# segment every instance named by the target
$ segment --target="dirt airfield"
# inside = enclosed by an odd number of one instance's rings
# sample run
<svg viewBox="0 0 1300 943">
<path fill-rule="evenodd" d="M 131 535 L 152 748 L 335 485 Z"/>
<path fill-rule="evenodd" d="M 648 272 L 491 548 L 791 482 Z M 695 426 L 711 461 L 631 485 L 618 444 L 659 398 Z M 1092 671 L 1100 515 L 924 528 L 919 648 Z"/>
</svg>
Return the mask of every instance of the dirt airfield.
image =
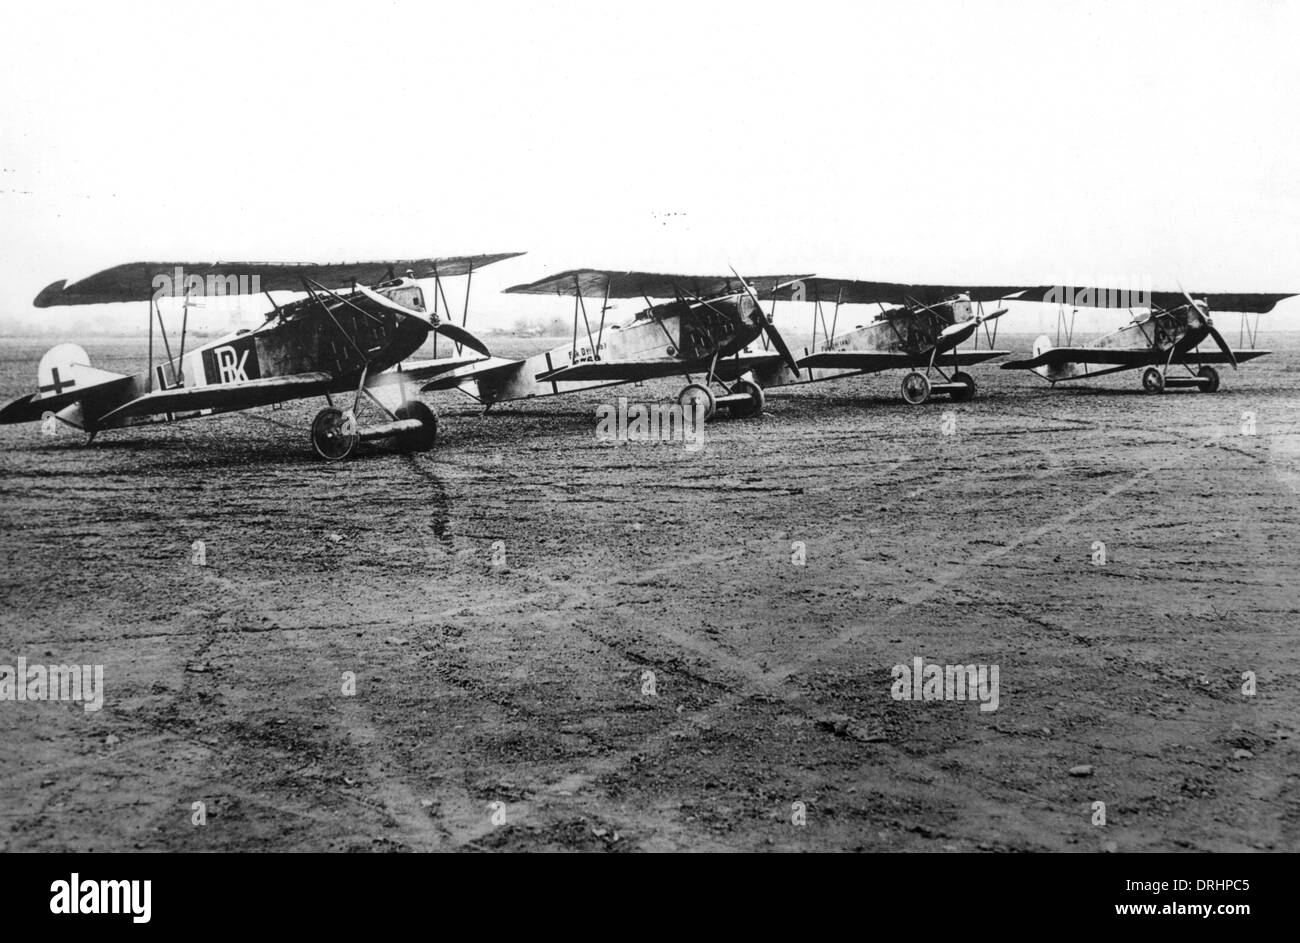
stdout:
<svg viewBox="0 0 1300 943">
<path fill-rule="evenodd" d="M 1220 394 L 1141 395 L 1136 372 L 1055 392 L 1032 376 L 977 367 L 980 395 L 968 404 L 903 405 L 897 373 L 771 392 L 762 418 L 709 424 L 700 451 L 669 444 L 601 445 L 593 433 L 597 403 L 671 398 L 681 383 L 658 383 L 504 406 L 489 417 L 457 393 L 426 396 L 443 421 L 437 451 L 411 458 L 374 443 L 348 464 L 324 464 L 311 453 L 306 428 L 321 403 L 105 434 L 89 449 L 72 430 L 46 437 L 38 425 L 0 428 L 0 662 L 104 665 L 104 709 L 59 702 L 0 702 L 0 847 L 4 850 L 413 850 L 1300 851 L 1298 615 L 1300 594 L 1300 338 L 1271 335 L 1272 356 L 1225 375 Z M 891 668 L 925 663 L 998 666 L 998 709 L 982 712 L 977 701 L 896 701 Z M 30 391 L 44 342 L 10 339 L 0 346 L 0 393 Z M 143 343 L 86 342 L 94 365 L 125 372 L 140 368 Z M 551 342 L 488 339 L 496 353 L 516 354 Z"/>
</svg>

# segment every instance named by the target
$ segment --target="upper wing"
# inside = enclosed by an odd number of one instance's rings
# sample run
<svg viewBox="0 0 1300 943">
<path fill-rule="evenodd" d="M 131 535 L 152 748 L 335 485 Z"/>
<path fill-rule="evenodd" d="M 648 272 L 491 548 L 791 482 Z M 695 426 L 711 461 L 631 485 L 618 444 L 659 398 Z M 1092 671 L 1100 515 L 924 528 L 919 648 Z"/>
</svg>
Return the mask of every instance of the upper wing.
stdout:
<svg viewBox="0 0 1300 943">
<path fill-rule="evenodd" d="M 326 393 L 336 379 L 325 373 L 315 372 L 204 387 L 195 387 L 158 390 L 137 398 L 110 412 L 100 419 L 106 423 L 119 419 L 168 412 L 208 409 L 243 409 Z"/>
<path fill-rule="evenodd" d="M 162 289 L 164 295 L 180 297 L 186 293 L 189 282 L 196 277 L 201 280 L 205 295 L 255 294 L 267 291 L 302 291 L 304 277 L 330 288 L 347 288 L 355 284 L 372 285 L 411 271 L 419 278 L 463 275 L 502 260 L 523 254 L 514 252 L 437 258 L 340 263 L 202 262 L 133 262 L 112 267 L 70 284 L 61 279 L 42 290 L 34 301 L 36 307 L 150 300 Z"/>
<path fill-rule="evenodd" d="M 639 272 L 624 272 L 589 269 L 576 269 L 549 276 L 534 282 L 505 288 L 506 293 L 619 298 L 658 298 L 696 297 L 711 298 L 741 293 L 745 290 L 741 280 L 734 276 L 685 275 Z M 809 277 L 796 275 L 767 275 L 744 278 L 759 295 L 771 295 L 781 284 Z"/>
<path fill-rule="evenodd" d="M 1126 308 L 1153 308 L 1170 309 L 1185 306 L 1188 298 L 1180 291 L 1145 291 L 1094 287 L 1038 286 L 1025 289 L 1019 299 L 1075 307 Z M 1187 292 L 1193 299 L 1206 299 L 1211 310 L 1244 313 L 1268 313 L 1281 301 L 1298 293 L 1264 293 L 1198 292 Z"/>
<path fill-rule="evenodd" d="M 888 304 L 901 305 L 913 301 L 926 305 L 933 305 L 959 294 L 967 294 L 972 301 L 984 302 L 1012 297 L 1025 290 L 1025 286 L 977 286 L 913 284 L 815 277 L 807 277 L 780 288 L 775 296 L 783 300 L 852 304 Z"/>
</svg>

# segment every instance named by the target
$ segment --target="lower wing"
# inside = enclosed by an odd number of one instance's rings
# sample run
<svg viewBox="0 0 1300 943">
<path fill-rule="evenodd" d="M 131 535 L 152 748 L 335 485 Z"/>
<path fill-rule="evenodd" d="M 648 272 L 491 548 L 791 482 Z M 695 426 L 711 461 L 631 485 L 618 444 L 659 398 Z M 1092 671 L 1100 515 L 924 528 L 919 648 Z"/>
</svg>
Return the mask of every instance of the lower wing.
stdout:
<svg viewBox="0 0 1300 943">
<path fill-rule="evenodd" d="M 1216 349 L 1208 351 L 1194 351 L 1184 356 L 1185 360 L 1196 363 L 1231 363 L 1230 359 L 1221 351 Z M 1258 358 L 1272 353 L 1268 350 L 1248 349 L 1241 350 L 1233 349 L 1232 353 L 1238 363 Z"/>
<path fill-rule="evenodd" d="M 1061 347 L 1049 349 L 1029 359 L 1001 363 L 1001 369 L 1034 369 L 1045 366 L 1058 366 L 1068 363 L 1104 364 L 1133 367 L 1163 363 L 1169 355 L 1153 348 Z"/>
<path fill-rule="evenodd" d="M 1058 347 L 1049 349 L 1030 359 L 1007 362 L 1001 365 L 1002 369 L 1034 369 L 1045 366 L 1058 366 L 1068 363 L 1100 364 L 1133 367 L 1162 365 L 1169 359 L 1169 353 L 1155 348 Z M 1180 362 L 1185 361 L 1201 363 L 1230 363 L 1229 358 L 1221 351 L 1214 349 L 1200 352 L 1193 351 L 1175 359 Z M 1269 350 L 1232 350 L 1238 363 L 1269 354 Z"/>
<path fill-rule="evenodd" d="M 400 365 L 399 369 L 392 371 L 385 375 L 397 376 L 416 383 L 424 383 L 449 372 L 467 367 L 485 360 L 484 356 L 461 356 L 422 361 L 408 361 Z"/>
<path fill-rule="evenodd" d="M 135 399 L 101 417 L 100 423 L 110 423 L 116 420 L 161 413 L 208 409 L 230 410 L 250 408 L 327 393 L 337 378 L 325 373 L 316 372 L 211 386 L 157 390 Z"/>
<path fill-rule="evenodd" d="M 808 355 L 799 360 L 800 367 L 815 367 L 854 370 L 867 373 L 924 366 L 929 363 L 929 355 L 914 355 L 898 352 L 844 351 L 825 351 Z M 1002 350 L 970 350 L 942 353 L 935 357 L 935 364 L 941 366 L 967 366 L 977 364 L 1010 353 Z"/>
<path fill-rule="evenodd" d="M 656 358 L 641 360 L 604 360 L 578 363 L 537 374 L 538 382 L 590 381 L 635 381 L 677 376 L 690 372 L 693 365 L 678 358 Z"/>
<path fill-rule="evenodd" d="M 440 371 L 438 375 L 426 382 L 420 387 L 421 391 L 454 390 L 464 381 L 487 380 L 494 376 L 519 369 L 525 361 L 494 357 L 483 359 L 477 359 L 466 365 L 454 368 L 450 371 Z"/>
</svg>

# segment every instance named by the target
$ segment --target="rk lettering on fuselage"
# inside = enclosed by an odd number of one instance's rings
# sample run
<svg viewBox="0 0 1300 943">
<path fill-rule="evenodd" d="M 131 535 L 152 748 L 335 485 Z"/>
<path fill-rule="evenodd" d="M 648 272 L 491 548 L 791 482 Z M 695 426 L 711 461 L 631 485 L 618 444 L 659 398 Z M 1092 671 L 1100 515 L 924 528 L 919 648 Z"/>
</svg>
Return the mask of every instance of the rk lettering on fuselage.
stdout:
<svg viewBox="0 0 1300 943">
<path fill-rule="evenodd" d="M 244 382 L 260 378 L 260 369 L 255 346 L 252 339 L 238 339 L 233 342 L 204 351 L 203 362 L 206 381 L 208 385 Z"/>
</svg>

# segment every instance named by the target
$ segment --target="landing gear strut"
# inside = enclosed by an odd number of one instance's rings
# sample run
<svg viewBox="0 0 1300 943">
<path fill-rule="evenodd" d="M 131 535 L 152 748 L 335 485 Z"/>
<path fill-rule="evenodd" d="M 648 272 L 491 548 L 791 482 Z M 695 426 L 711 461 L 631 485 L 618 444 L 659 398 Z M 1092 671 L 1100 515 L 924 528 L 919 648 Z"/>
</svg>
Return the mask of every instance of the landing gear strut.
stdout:
<svg viewBox="0 0 1300 943">
<path fill-rule="evenodd" d="M 741 399 L 729 399 L 729 413 L 732 418 L 743 418 L 760 414 L 765 406 L 765 397 L 762 389 L 757 383 L 742 379 L 732 386 L 730 392 L 731 397 L 745 397 Z"/>
<path fill-rule="evenodd" d="M 931 394 L 931 385 L 926 375 L 918 371 L 914 371 L 907 374 L 903 379 L 901 386 L 902 398 L 910 405 L 920 405 L 926 402 Z"/>
<path fill-rule="evenodd" d="M 1169 375 L 1158 367 L 1148 367 L 1143 371 L 1141 381 L 1143 390 L 1148 393 L 1157 394 L 1170 389 L 1190 388 L 1205 393 L 1214 393 L 1220 389 L 1220 374 L 1213 366 L 1201 365 L 1193 375 L 1190 365 L 1184 364 L 1189 375 Z"/>
<path fill-rule="evenodd" d="M 976 384 L 972 375 L 961 371 L 955 371 L 951 378 L 952 383 L 962 385 L 963 389 L 950 391 L 950 397 L 955 402 L 968 402 L 976 395 Z"/>
<path fill-rule="evenodd" d="M 422 452 L 431 450 L 436 444 L 438 428 L 436 415 L 430 407 L 418 400 L 407 400 L 400 405 L 393 415 L 398 420 L 414 420 L 419 422 L 421 426 L 397 434 L 398 448 L 404 452 Z"/>
<path fill-rule="evenodd" d="M 320 457 L 328 461 L 340 461 L 352 457 L 360 442 L 384 438 L 394 438 L 400 451 L 407 453 L 428 451 L 434 447 L 437 437 L 437 419 L 432 410 L 420 400 L 406 400 L 393 412 L 366 386 L 368 367 L 362 373 L 351 409 L 344 411 L 333 405 L 333 401 L 318 413 L 312 424 L 311 435 L 313 448 Z M 367 398 L 384 414 L 388 421 L 361 429 L 356 418 L 362 404 L 363 397 Z"/>
<path fill-rule="evenodd" d="M 901 386 L 902 398 L 910 405 L 921 405 L 928 401 L 934 393 L 947 393 L 954 402 L 967 402 L 974 397 L 976 390 L 975 379 L 969 374 L 958 370 L 948 377 L 939 368 L 931 364 L 930 368 L 942 377 L 942 381 L 932 382 L 926 374 L 918 370 L 908 373 L 903 379 Z"/>
<path fill-rule="evenodd" d="M 703 417 L 706 422 L 714 416 L 716 409 L 716 399 L 706 385 L 692 383 L 683 388 L 678 395 L 678 402 L 683 408 L 694 407 L 696 411 L 703 410 Z"/>
<path fill-rule="evenodd" d="M 321 410 L 314 419 L 311 430 L 312 445 L 318 455 L 328 461 L 340 461 L 351 457 L 355 452 L 360 438 L 356 430 L 356 420 L 350 411 L 346 412 L 336 407 L 330 406 Z"/>
<path fill-rule="evenodd" d="M 719 407 L 726 407 L 731 418 L 751 417 L 761 413 L 765 404 L 765 395 L 758 383 L 748 379 L 740 379 L 729 387 L 724 386 L 725 392 L 716 395 L 706 384 L 690 383 L 680 391 L 677 400 L 681 406 L 695 405 L 697 409 L 702 409 L 705 421 L 713 419 Z"/>
</svg>

